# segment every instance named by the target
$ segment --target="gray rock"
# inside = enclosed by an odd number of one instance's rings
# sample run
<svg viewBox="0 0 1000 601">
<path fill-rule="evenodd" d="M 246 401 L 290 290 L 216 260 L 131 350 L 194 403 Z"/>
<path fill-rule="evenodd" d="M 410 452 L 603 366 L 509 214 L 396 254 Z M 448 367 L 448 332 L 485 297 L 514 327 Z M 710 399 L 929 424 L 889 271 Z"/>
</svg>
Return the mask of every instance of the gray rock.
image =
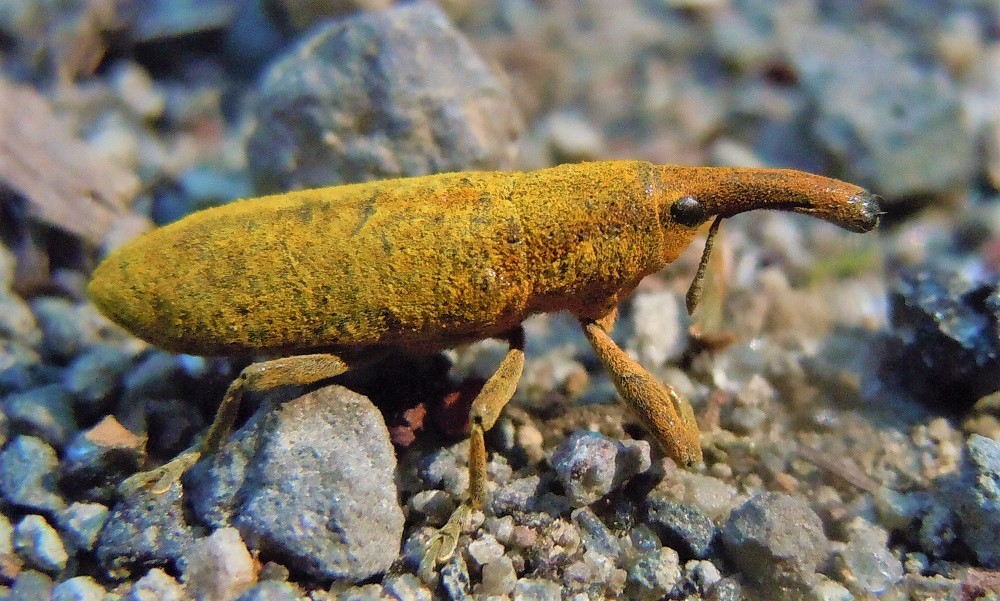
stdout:
<svg viewBox="0 0 1000 601">
<path fill-rule="evenodd" d="M 437 7 L 429 3 L 417 3 L 377 13 L 358 14 L 320 28 L 273 64 L 263 81 L 255 111 L 256 125 L 247 143 L 248 160 L 259 191 L 277 191 L 393 177 L 475 169 L 503 169 L 512 167 L 521 123 L 510 93 Z"/>
<path fill-rule="evenodd" d="M 653 491 L 647 498 L 647 522 L 660 539 L 663 544 L 676 550 L 683 559 L 697 558 L 702 559 L 708 557 L 713 551 L 719 535 L 719 527 L 694 506 L 671 501 L 662 491 Z"/>
<path fill-rule="evenodd" d="M 95 579 L 89 576 L 78 576 L 69 579 L 56 585 L 52 590 L 52 601 L 103 601 L 107 594 L 105 588 L 98 583 Z"/>
<path fill-rule="evenodd" d="M 562 588 L 558 583 L 542 578 L 523 578 L 518 580 L 513 593 L 513 599 L 516 601 L 559 601 L 563 598 L 561 594 Z"/>
<path fill-rule="evenodd" d="M 56 530 L 42 516 L 33 514 L 24 517 L 14 528 L 13 543 L 15 549 L 28 565 L 50 574 L 57 574 L 66 568 L 69 556 L 63 543 Z"/>
<path fill-rule="evenodd" d="M 439 571 L 441 588 L 446 592 L 448 598 L 455 601 L 462 600 L 471 599 L 470 593 L 471 591 L 470 578 L 467 565 L 461 553 L 455 553 L 440 567 Z"/>
<path fill-rule="evenodd" d="M 81 415 L 94 417 L 106 412 L 113 393 L 122 383 L 122 378 L 131 365 L 131 356 L 117 347 L 106 345 L 95 345 L 73 359 L 66 371 L 62 383 L 75 396 L 77 412 Z"/>
<path fill-rule="evenodd" d="M 10 395 L 3 400 L 3 408 L 8 418 L 11 432 L 36 437 L 57 448 L 63 447 L 78 428 L 73 411 L 73 396 L 60 385 L 53 384 Z"/>
<path fill-rule="evenodd" d="M 94 496 L 102 498 L 108 495 L 102 490 L 114 486 L 127 476 L 138 470 L 142 463 L 145 455 L 145 441 L 125 428 L 112 416 L 107 416 L 90 429 L 75 436 L 66 449 L 60 473 L 60 480 L 64 486 L 79 491 L 79 496 Z"/>
<path fill-rule="evenodd" d="M 99 534 L 110 514 L 109 509 L 101 503 L 91 503 L 75 502 L 58 515 L 59 528 L 68 541 L 78 548 L 84 550 L 92 550 Z"/>
<path fill-rule="evenodd" d="M 264 581 L 259 583 L 242 593 L 237 599 L 237 601 L 297 601 L 302 598 L 301 593 L 296 590 L 294 586 L 286 582 L 268 581 Z"/>
<path fill-rule="evenodd" d="M 569 498 L 576 507 L 587 505 L 601 498 L 634 476 L 648 470 L 651 464 L 649 443 L 645 441 L 619 441 L 595 432 L 577 431 L 564 440 L 553 454 L 552 464 Z"/>
<path fill-rule="evenodd" d="M 191 545 L 184 554 L 182 579 L 188 591 L 195 597 L 201 599 L 234 599 L 256 582 L 256 572 L 253 559 L 236 530 L 232 528 L 223 528 Z"/>
<path fill-rule="evenodd" d="M 19 601 L 51 601 L 51 595 L 53 587 L 53 581 L 49 576 L 41 572 L 34 570 L 27 570 L 17 575 L 9 592 L 7 599 Z"/>
<path fill-rule="evenodd" d="M 876 526 L 852 534 L 846 546 L 839 554 L 838 558 L 849 584 L 875 595 L 881 595 L 903 578 L 903 564 L 887 547 L 887 534 Z"/>
<path fill-rule="evenodd" d="M 962 525 L 961 538 L 975 553 L 980 563 L 985 567 L 996 569 L 1000 568 L 1000 545 L 997 538 L 1000 533 L 1000 442 L 973 433 L 967 440 L 957 479 L 948 483 L 947 496 Z"/>
<path fill-rule="evenodd" d="M 68 359 L 76 355 L 83 349 L 96 342 L 97 338 L 94 324 L 81 316 L 81 306 L 75 305 L 66 299 L 53 297 L 46 297 L 33 300 L 30 305 L 42 332 L 42 342 L 40 352 L 46 357 L 58 360 Z"/>
<path fill-rule="evenodd" d="M 36 345 L 42 340 L 42 333 L 30 308 L 20 297 L 12 293 L 0 291 L 0 338 L 8 338 L 31 347 Z"/>
<path fill-rule="evenodd" d="M 812 578 L 819 563 L 827 557 L 829 545 L 819 518 L 803 499 L 775 493 L 764 493 L 753 497 L 732 511 L 722 531 L 722 541 L 729 557 L 750 580 L 761 585 L 800 585 Z"/>
<path fill-rule="evenodd" d="M 43 441 L 32 436 L 18 436 L 12 440 L 0 454 L 0 492 L 8 502 L 28 510 L 51 514 L 60 511 L 66 507 L 66 502 L 59 493 L 56 487 L 56 473 L 59 463 L 54 449 Z"/>
<path fill-rule="evenodd" d="M 105 526 L 99 534 L 96 549 L 96 556 L 99 564 L 112 578 L 125 578 L 133 572 L 154 566 L 168 566 L 178 561 L 201 533 L 185 520 L 186 511 L 180 482 L 174 482 L 167 490 L 159 494 L 145 490 L 140 490 L 121 500 L 114 506 Z"/>
<path fill-rule="evenodd" d="M 848 170 L 844 179 L 866 185 L 891 198 L 914 195 L 943 193 L 955 185 L 965 182 L 975 164 L 973 134 L 965 125 L 958 95 L 942 73 L 930 72 L 887 44 L 873 44 L 863 37 L 832 26 L 809 26 L 803 25 L 789 29 L 785 42 L 786 50 L 796 73 L 818 109 L 814 130 L 829 151 L 842 160 Z"/>
<path fill-rule="evenodd" d="M 184 601 L 190 597 L 177 581 L 159 568 L 154 568 L 137 581 L 121 600 L 124 601 Z"/>
<path fill-rule="evenodd" d="M 574 510 L 571 515 L 573 522 L 579 527 L 582 541 L 586 548 L 601 555 L 613 558 L 617 558 L 622 552 L 621 544 L 611 531 L 589 507 L 585 507 Z"/>
<path fill-rule="evenodd" d="M 424 586 L 417 577 L 411 574 L 404 573 L 392 576 L 388 576 L 383 583 L 386 593 L 390 594 L 400 601 L 432 601 L 432 592 Z"/>
<path fill-rule="evenodd" d="M 311 577 L 359 581 L 386 570 L 398 554 L 404 520 L 394 483 L 395 457 L 382 416 L 368 399 L 339 386 L 328 386 L 283 404 L 276 410 L 260 412 L 216 454 L 196 466 L 188 475 L 193 510 L 202 520 L 217 527 L 235 525 L 247 544 Z"/>
<path fill-rule="evenodd" d="M 678 553 L 667 546 L 647 552 L 641 555 L 629 570 L 626 592 L 629 599 L 644 600 L 652 601 L 662 599 L 668 595 L 680 581 L 681 573 Z"/>
<path fill-rule="evenodd" d="M 502 556 L 496 560 L 482 566 L 481 581 L 475 592 L 483 596 L 500 596 L 510 594 L 517 584 L 517 574 L 511 559 L 506 556 Z"/>
</svg>

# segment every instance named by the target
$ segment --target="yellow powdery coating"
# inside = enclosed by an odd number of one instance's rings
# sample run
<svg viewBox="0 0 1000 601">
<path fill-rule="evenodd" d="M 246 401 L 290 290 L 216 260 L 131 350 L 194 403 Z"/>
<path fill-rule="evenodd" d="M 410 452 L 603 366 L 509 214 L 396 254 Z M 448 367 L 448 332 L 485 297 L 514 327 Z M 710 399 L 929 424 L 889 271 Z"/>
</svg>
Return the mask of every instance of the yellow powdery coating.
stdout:
<svg viewBox="0 0 1000 601">
<path fill-rule="evenodd" d="M 857 201 L 862 189 L 838 181 L 793 171 L 660 166 L 638 161 L 610 161 L 561 166 L 533 172 L 463 172 L 331 187 L 244 200 L 198 213 L 145 235 L 111 254 L 96 270 L 88 292 L 101 310 L 138 336 L 167 349 L 196 354 L 281 353 L 387 345 L 415 350 L 432 350 L 504 333 L 534 312 L 567 309 L 582 317 L 600 318 L 645 276 L 673 260 L 694 237 L 700 223 L 679 224 L 669 210 L 680 197 L 694 196 L 708 212 L 704 218 L 758 208 L 781 208 L 812 214 L 861 232 L 874 226 Z"/>
</svg>

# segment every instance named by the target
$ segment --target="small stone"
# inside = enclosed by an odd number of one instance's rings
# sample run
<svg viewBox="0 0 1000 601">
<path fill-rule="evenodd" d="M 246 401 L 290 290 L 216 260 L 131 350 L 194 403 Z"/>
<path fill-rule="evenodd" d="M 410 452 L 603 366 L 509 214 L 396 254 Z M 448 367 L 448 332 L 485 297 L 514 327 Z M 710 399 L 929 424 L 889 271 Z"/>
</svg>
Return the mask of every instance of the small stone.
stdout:
<svg viewBox="0 0 1000 601">
<path fill-rule="evenodd" d="M 253 586 L 240 595 L 236 601 L 297 601 L 303 598 L 301 591 L 298 591 L 295 586 L 287 582 L 269 581 L 263 581 Z"/>
<path fill-rule="evenodd" d="M 697 508 L 709 518 L 720 522 L 725 519 L 733 508 L 742 501 L 738 492 L 732 485 L 717 478 L 688 472 L 681 472 L 679 476 L 685 484 L 683 502 Z"/>
<path fill-rule="evenodd" d="M 626 591 L 628 598 L 632 599 L 653 601 L 666 597 L 680 581 L 681 573 L 678 553 L 669 547 L 662 547 L 640 555 L 629 571 Z"/>
<path fill-rule="evenodd" d="M 155 493 L 145 490 L 139 490 L 122 499 L 114 506 L 106 524 L 99 533 L 96 548 L 96 555 L 99 565 L 113 578 L 126 578 L 135 567 L 165 566 L 178 561 L 196 538 L 196 530 L 185 520 L 188 510 L 185 505 L 180 482 L 173 482 L 166 491 Z"/>
<path fill-rule="evenodd" d="M 78 428 L 73 409 L 73 396 L 60 385 L 54 384 L 32 389 L 22 393 L 9 395 L 3 400 L 3 408 L 9 420 L 11 433 L 36 437 L 57 448 L 61 448 L 67 443 L 68 439 Z"/>
<path fill-rule="evenodd" d="M 52 596 L 53 582 L 49 576 L 41 572 L 33 570 L 28 570 L 20 573 L 14 581 L 7 597 L 7 599 L 19 601 L 51 601 Z"/>
<path fill-rule="evenodd" d="M 383 416 L 367 398 L 335 384 L 286 402 L 274 410 L 260 412 L 207 461 L 200 462 L 187 474 L 191 506 L 201 520 L 217 527 L 233 525 L 250 547 L 295 566 L 296 571 L 316 578 L 360 581 L 387 570 L 398 555 L 404 520 L 394 480 L 396 461 Z"/>
<path fill-rule="evenodd" d="M 63 485 L 78 490 L 98 489 L 115 485 L 126 477 L 139 469 L 145 457 L 145 440 L 123 427 L 113 416 L 107 416 L 87 431 L 79 433 L 67 446 L 60 476 Z"/>
<path fill-rule="evenodd" d="M 359 13 L 314 29 L 296 46 L 274 61 L 262 81 L 253 112 L 256 124 L 247 142 L 247 156 L 257 189 L 265 192 L 442 172 L 513 167 L 522 122 L 510 92 L 439 8 L 431 3 L 404 4 L 379 13 Z M 312 107 L 305 119 L 301 106 Z"/>
<path fill-rule="evenodd" d="M 254 561 L 235 528 L 223 528 L 213 532 L 210 536 L 198 540 L 188 548 L 184 554 L 185 567 L 181 578 L 189 592 L 199 598 L 210 599 L 218 599 L 224 601 L 234 599 L 256 582 L 257 578 Z"/>
<path fill-rule="evenodd" d="M 647 521 L 664 545 L 673 548 L 685 559 L 697 558 L 702 559 L 708 557 L 713 551 L 719 535 L 719 527 L 694 506 L 673 502 L 662 491 L 653 491 L 647 498 Z"/>
<path fill-rule="evenodd" d="M 776 493 L 763 493 L 755 496 L 733 510 L 722 531 L 722 540 L 729 557 L 748 578 L 761 585 L 794 586 L 804 583 L 813 577 L 818 564 L 826 558 L 829 544 L 818 516 L 802 499 Z"/>
<path fill-rule="evenodd" d="M 552 457 L 552 464 L 572 503 L 578 507 L 590 504 L 606 495 L 632 477 L 648 470 L 651 465 L 649 442 L 643 441 L 619 441 L 595 432 L 579 431 L 573 433 L 559 445 Z"/>
<path fill-rule="evenodd" d="M 50 513 L 58 512 L 66 507 L 66 503 L 56 489 L 56 473 L 59 463 L 54 449 L 43 441 L 32 436 L 18 436 L 12 440 L 0 454 L 0 491 L 8 502 L 26 509 Z"/>
<path fill-rule="evenodd" d="M 79 549 L 88 551 L 93 550 L 97 537 L 109 517 L 109 508 L 100 503 L 94 503 L 74 502 L 65 510 L 59 514 L 58 520 L 60 529 L 69 542 Z"/>
<path fill-rule="evenodd" d="M 439 449 L 420 461 L 419 468 L 420 477 L 428 487 L 442 488 L 456 498 L 464 494 L 468 488 L 468 470 L 460 458 L 461 450 L 464 446 L 467 453 L 467 446 L 464 442 L 452 447 L 447 447 Z"/>
<path fill-rule="evenodd" d="M 523 578 L 517 581 L 513 593 L 513 601 L 561 601 L 562 598 L 560 585 L 552 581 L 541 578 Z"/>
<path fill-rule="evenodd" d="M 43 335 L 41 349 L 43 356 L 57 360 L 64 360 L 74 357 L 87 347 L 96 342 L 98 337 L 96 327 L 92 320 L 85 319 L 81 314 L 84 308 L 73 304 L 66 299 L 53 297 L 44 297 L 33 300 L 30 304 Z"/>
<path fill-rule="evenodd" d="M 30 566 L 51 574 L 57 574 L 66 568 L 69 556 L 63 543 L 56 530 L 40 515 L 27 515 L 15 527 L 13 535 L 13 544 L 16 551 Z"/>
<path fill-rule="evenodd" d="M 712 588 L 722 577 L 720 571 L 711 561 L 701 560 L 690 560 L 685 565 L 685 571 L 690 579 L 695 585 L 698 591 L 704 594 Z"/>
<path fill-rule="evenodd" d="M 648 369 L 657 369 L 671 362 L 677 361 L 686 350 L 688 339 L 688 319 L 681 300 L 677 294 L 671 291 L 640 292 L 633 297 L 630 323 L 634 332 L 627 340 L 625 348 L 634 354 L 639 363 Z"/>
<path fill-rule="evenodd" d="M 544 118 L 541 125 L 544 137 L 551 151 L 553 163 L 558 164 L 594 160 L 604 155 L 605 142 L 601 133 L 579 113 L 575 111 L 565 110 L 553 113 Z"/>
<path fill-rule="evenodd" d="M 808 599 L 818 601 L 854 601 L 855 597 L 848 589 L 841 584 L 821 575 L 810 585 L 811 589 Z"/>
<path fill-rule="evenodd" d="M 432 601 L 432 592 L 424 586 L 417 577 L 412 574 L 400 574 L 386 577 L 384 584 L 385 592 L 391 595 L 398 601 Z"/>
<path fill-rule="evenodd" d="M 166 99 L 164 93 L 157 88 L 152 77 L 139 63 L 121 61 L 112 65 L 107 76 L 113 89 L 121 100 L 130 108 L 135 115 L 143 119 L 152 120 L 162 115 L 166 106 Z"/>
<path fill-rule="evenodd" d="M 1000 569 L 1000 546 L 996 543 L 1000 530 L 1000 442 L 973 433 L 968 439 L 957 477 L 942 485 L 962 526 L 961 535 L 963 542 L 971 548 L 982 565 L 992 569 Z"/>
<path fill-rule="evenodd" d="M 426 517 L 427 524 L 438 527 L 443 526 L 456 508 L 456 502 L 453 496 L 442 490 L 432 489 L 418 492 L 411 497 L 409 501 L 410 508 L 415 512 Z"/>
<path fill-rule="evenodd" d="M 480 567 L 496 560 L 504 554 L 504 548 L 492 535 L 486 534 L 480 538 L 469 543 L 467 550 L 469 555 L 474 562 L 474 567 Z"/>
<path fill-rule="evenodd" d="M 539 475 L 533 475 L 513 480 L 503 487 L 498 489 L 494 492 L 490 501 L 493 513 L 497 515 L 508 515 L 519 512 L 529 512 L 537 510 L 544 494 L 546 487 Z"/>
<path fill-rule="evenodd" d="M 468 599 L 470 594 L 470 580 L 467 565 L 463 558 L 461 553 L 455 553 L 442 565 L 439 572 L 440 576 L 440 584 L 450 599 Z"/>
<path fill-rule="evenodd" d="M 768 413 L 764 410 L 758 407 L 736 406 L 730 406 L 721 416 L 720 424 L 723 428 L 741 436 L 749 436 L 759 432 L 762 426 L 768 420 Z"/>
<path fill-rule="evenodd" d="M 69 579 L 56 585 L 52 591 L 52 601 L 103 601 L 107 594 L 106 590 L 93 578 L 89 576 L 78 576 Z"/>
<path fill-rule="evenodd" d="M 177 581 L 159 568 L 153 568 L 137 581 L 122 599 L 122 601 L 184 601 L 191 598 Z"/>
<path fill-rule="evenodd" d="M 710 589 L 706 595 L 707 601 L 742 601 L 752 597 L 748 597 L 744 588 L 737 577 L 733 576 L 729 576 L 720 580 Z"/>
<path fill-rule="evenodd" d="M 622 553 L 621 545 L 618 540 L 594 512 L 588 506 L 574 510 L 571 515 L 573 522 L 580 528 L 582 542 L 587 549 L 604 556 L 616 558 Z"/>
<path fill-rule="evenodd" d="M 871 526 L 852 533 L 846 546 L 838 555 L 838 559 L 844 569 L 849 584 L 879 596 L 903 578 L 903 567 L 901 562 L 886 546 L 888 534 L 877 527 Z"/>
<path fill-rule="evenodd" d="M 114 391 L 121 386 L 124 375 L 131 365 L 131 355 L 114 346 L 99 344 L 88 349 L 73 359 L 66 370 L 62 383 L 74 395 L 79 413 L 86 416 L 96 416 L 106 411 Z"/>
<path fill-rule="evenodd" d="M 38 325 L 29 305 L 17 295 L 0 290 L 0 338 L 7 338 L 21 343 L 29 347 L 35 347 L 42 340 L 42 333 Z"/>
</svg>

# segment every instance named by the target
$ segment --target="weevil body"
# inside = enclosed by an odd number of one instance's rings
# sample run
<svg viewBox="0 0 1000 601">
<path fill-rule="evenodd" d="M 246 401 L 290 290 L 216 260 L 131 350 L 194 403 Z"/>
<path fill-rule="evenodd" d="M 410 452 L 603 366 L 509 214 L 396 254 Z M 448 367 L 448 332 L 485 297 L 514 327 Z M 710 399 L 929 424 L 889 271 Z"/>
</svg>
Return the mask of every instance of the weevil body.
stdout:
<svg viewBox="0 0 1000 601">
<path fill-rule="evenodd" d="M 669 456 L 686 466 L 702 460 L 698 429 L 688 403 L 629 358 L 608 336 L 617 303 L 645 276 L 673 261 L 706 223 L 752 209 L 780 209 L 813 215 L 860 233 L 875 228 L 881 215 L 876 197 L 858 187 L 837 180 L 790 170 L 663 166 L 637 161 L 608 161 L 561 166 L 532 172 L 484 172 L 454 173 L 331 187 L 245 200 L 198 213 L 139 238 L 110 255 L 96 270 L 88 292 L 102 311 L 134 334 L 166 349 L 199 354 L 267 354 L 292 356 L 250 365 L 230 387 L 215 420 L 200 445 L 162 468 L 135 476 L 125 489 L 175 479 L 205 452 L 213 450 L 227 437 L 242 392 L 282 384 L 305 384 L 336 375 L 388 348 L 423 353 L 493 336 L 507 340 L 511 349 L 472 405 L 470 443 L 470 497 L 440 534 L 434 556 L 451 553 L 465 509 L 484 505 L 486 452 L 483 438 L 514 391 L 523 365 L 522 321 L 532 313 L 567 310 L 577 317 L 624 400 L 633 408 Z"/>
</svg>

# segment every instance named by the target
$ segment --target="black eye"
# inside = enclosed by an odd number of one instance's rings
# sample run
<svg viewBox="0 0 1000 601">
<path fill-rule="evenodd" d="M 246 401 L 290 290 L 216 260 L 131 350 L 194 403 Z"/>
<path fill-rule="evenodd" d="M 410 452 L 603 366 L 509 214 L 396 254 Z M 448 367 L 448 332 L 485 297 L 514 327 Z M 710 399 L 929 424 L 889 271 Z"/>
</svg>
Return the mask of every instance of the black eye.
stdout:
<svg viewBox="0 0 1000 601">
<path fill-rule="evenodd" d="M 691 227 L 697 226 L 706 221 L 709 217 L 702 203 L 695 198 L 690 196 L 685 196 L 675 201 L 670 208 L 670 216 L 676 222 L 684 226 Z"/>
</svg>

